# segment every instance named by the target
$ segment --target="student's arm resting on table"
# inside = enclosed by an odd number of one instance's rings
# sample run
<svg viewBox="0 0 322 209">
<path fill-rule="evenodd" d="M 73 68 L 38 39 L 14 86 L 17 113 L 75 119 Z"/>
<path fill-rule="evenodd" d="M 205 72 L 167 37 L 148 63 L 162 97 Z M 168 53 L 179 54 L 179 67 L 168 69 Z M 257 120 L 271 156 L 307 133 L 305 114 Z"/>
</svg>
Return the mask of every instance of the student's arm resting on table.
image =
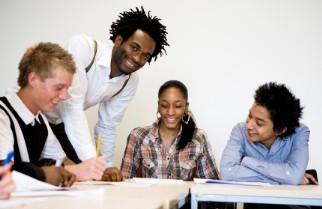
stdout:
<svg viewBox="0 0 322 209">
<path fill-rule="evenodd" d="M 137 137 L 141 134 L 137 134 L 140 132 L 140 128 L 135 128 L 137 129 L 132 130 L 127 139 L 127 143 L 122 160 L 121 169 L 122 174 L 125 179 L 130 178 L 137 177 L 138 169 L 141 167 L 140 162 L 141 155 L 140 148 L 139 138 Z"/>
<path fill-rule="evenodd" d="M 116 96 L 111 98 L 107 101 L 102 102 L 99 108 L 99 118 L 97 123 L 95 127 L 95 139 L 100 134 L 102 138 L 101 150 L 101 154 L 106 155 L 107 157 L 107 167 L 110 167 L 114 165 L 114 155 L 116 139 L 116 129 L 122 120 L 127 107 L 134 97 L 135 95 L 139 80 L 138 75 L 134 73 L 131 76 L 127 84 L 121 92 Z"/>
<path fill-rule="evenodd" d="M 244 155 L 244 137 L 242 133 L 242 128 L 240 124 L 237 124 L 233 129 L 231 133 L 230 138 L 223 152 L 220 165 L 220 178 L 224 180 L 237 181 L 261 182 L 272 183 L 272 180 L 267 178 L 263 175 L 251 169 L 241 165 L 241 161 Z"/>
<path fill-rule="evenodd" d="M 259 160 L 248 156 L 245 156 L 242 161 L 242 165 L 253 170 L 262 174 L 276 181 L 281 184 L 291 184 L 296 185 L 301 184 L 303 179 L 306 167 L 307 167 L 309 155 L 308 150 L 308 145 L 310 130 L 304 125 L 298 128 L 296 132 L 292 137 L 294 137 L 293 141 L 294 141 L 291 151 L 288 158 L 286 162 L 282 163 L 276 163 Z"/>
</svg>

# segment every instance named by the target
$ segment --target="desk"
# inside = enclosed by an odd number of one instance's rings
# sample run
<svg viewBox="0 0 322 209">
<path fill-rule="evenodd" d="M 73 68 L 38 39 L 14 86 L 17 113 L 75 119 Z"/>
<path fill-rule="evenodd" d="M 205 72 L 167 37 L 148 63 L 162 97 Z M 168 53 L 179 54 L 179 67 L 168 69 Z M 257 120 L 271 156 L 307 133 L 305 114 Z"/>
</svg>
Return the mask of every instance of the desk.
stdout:
<svg viewBox="0 0 322 209">
<path fill-rule="evenodd" d="M 104 196 L 95 198 L 77 197 L 55 196 L 46 197 L 46 200 L 37 202 L 25 206 L 17 207 L 13 207 L 16 209 L 44 209 L 42 208 L 51 209 L 71 209 L 75 208 L 80 209 L 135 209 L 139 208 L 142 209 L 172 209 L 182 205 L 185 203 L 185 199 L 189 193 L 189 189 L 193 182 L 188 182 L 181 185 L 153 185 L 141 187 L 133 186 L 100 185 L 78 185 L 77 187 L 81 189 L 87 189 L 104 188 L 105 191 Z M 20 200 L 16 196 L 14 199 Z"/>
<path fill-rule="evenodd" d="M 191 186 L 191 208 L 196 209 L 199 201 L 227 202 L 259 203 L 274 204 L 305 205 L 309 205 L 322 206 L 322 186 L 307 185 L 303 186 L 280 185 L 264 186 L 249 186 L 239 185 L 217 184 L 196 184 Z"/>
</svg>

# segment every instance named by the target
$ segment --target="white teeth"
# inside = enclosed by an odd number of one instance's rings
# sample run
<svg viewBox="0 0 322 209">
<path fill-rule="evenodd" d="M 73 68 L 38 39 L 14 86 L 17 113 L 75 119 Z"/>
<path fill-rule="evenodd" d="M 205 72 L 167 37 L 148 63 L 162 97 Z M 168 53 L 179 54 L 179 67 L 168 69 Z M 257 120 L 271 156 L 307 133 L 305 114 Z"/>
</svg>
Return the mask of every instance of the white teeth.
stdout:
<svg viewBox="0 0 322 209">
<path fill-rule="evenodd" d="M 134 63 L 133 63 L 129 60 L 127 60 L 127 62 L 130 68 L 134 68 Z"/>
</svg>

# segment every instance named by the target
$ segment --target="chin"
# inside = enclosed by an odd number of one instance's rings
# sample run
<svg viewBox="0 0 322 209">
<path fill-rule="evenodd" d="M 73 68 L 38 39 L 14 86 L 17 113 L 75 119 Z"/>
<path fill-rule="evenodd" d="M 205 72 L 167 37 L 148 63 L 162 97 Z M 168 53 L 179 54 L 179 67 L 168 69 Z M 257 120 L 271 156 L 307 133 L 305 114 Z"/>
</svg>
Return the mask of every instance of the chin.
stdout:
<svg viewBox="0 0 322 209">
<path fill-rule="evenodd" d="M 180 126 L 177 124 L 166 124 L 166 127 L 169 129 L 176 129 Z"/>
</svg>

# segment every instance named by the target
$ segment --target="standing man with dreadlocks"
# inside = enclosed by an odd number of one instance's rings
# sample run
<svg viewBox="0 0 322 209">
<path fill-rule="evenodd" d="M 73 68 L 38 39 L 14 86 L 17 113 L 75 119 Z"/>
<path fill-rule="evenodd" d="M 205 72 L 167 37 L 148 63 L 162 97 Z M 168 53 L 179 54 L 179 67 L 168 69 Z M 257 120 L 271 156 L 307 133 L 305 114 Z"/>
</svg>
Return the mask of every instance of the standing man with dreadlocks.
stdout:
<svg viewBox="0 0 322 209">
<path fill-rule="evenodd" d="M 142 7 L 120 13 L 119 19 L 112 23 L 110 31 L 110 39 L 115 44 L 112 48 L 85 35 L 79 35 L 71 39 L 68 50 L 73 56 L 77 65 L 77 71 L 70 89 L 69 94 L 70 98 L 57 106 L 56 110 L 48 115 L 50 121 L 54 124 L 53 128 L 56 135 L 61 135 L 59 138 L 65 149 L 74 149 L 75 156 L 69 156 L 74 162 L 79 162 L 87 159 L 96 156 L 95 149 L 92 143 L 88 125 L 84 110 L 99 103 L 99 118 L 95 128 L 95 140 L 100 135 L 102 139 L 100 154 L 107 155 L 107 167 L 114 165 L 114 153 L 116 137 L 116 128 L 122 120 L 125 110 L 134 96 L 138 85 L 138 75 L 136 71 L 142 68 L 147 62 L 149 63 L 166 53 L 165 47 L 169 45 L 166 37 L 167 33 L 166 28 L 160 21 L 158 17 L 153 16 Z M 63 138 L 60 132 L 64 128 L 67 134 Z"/>
</svg>

